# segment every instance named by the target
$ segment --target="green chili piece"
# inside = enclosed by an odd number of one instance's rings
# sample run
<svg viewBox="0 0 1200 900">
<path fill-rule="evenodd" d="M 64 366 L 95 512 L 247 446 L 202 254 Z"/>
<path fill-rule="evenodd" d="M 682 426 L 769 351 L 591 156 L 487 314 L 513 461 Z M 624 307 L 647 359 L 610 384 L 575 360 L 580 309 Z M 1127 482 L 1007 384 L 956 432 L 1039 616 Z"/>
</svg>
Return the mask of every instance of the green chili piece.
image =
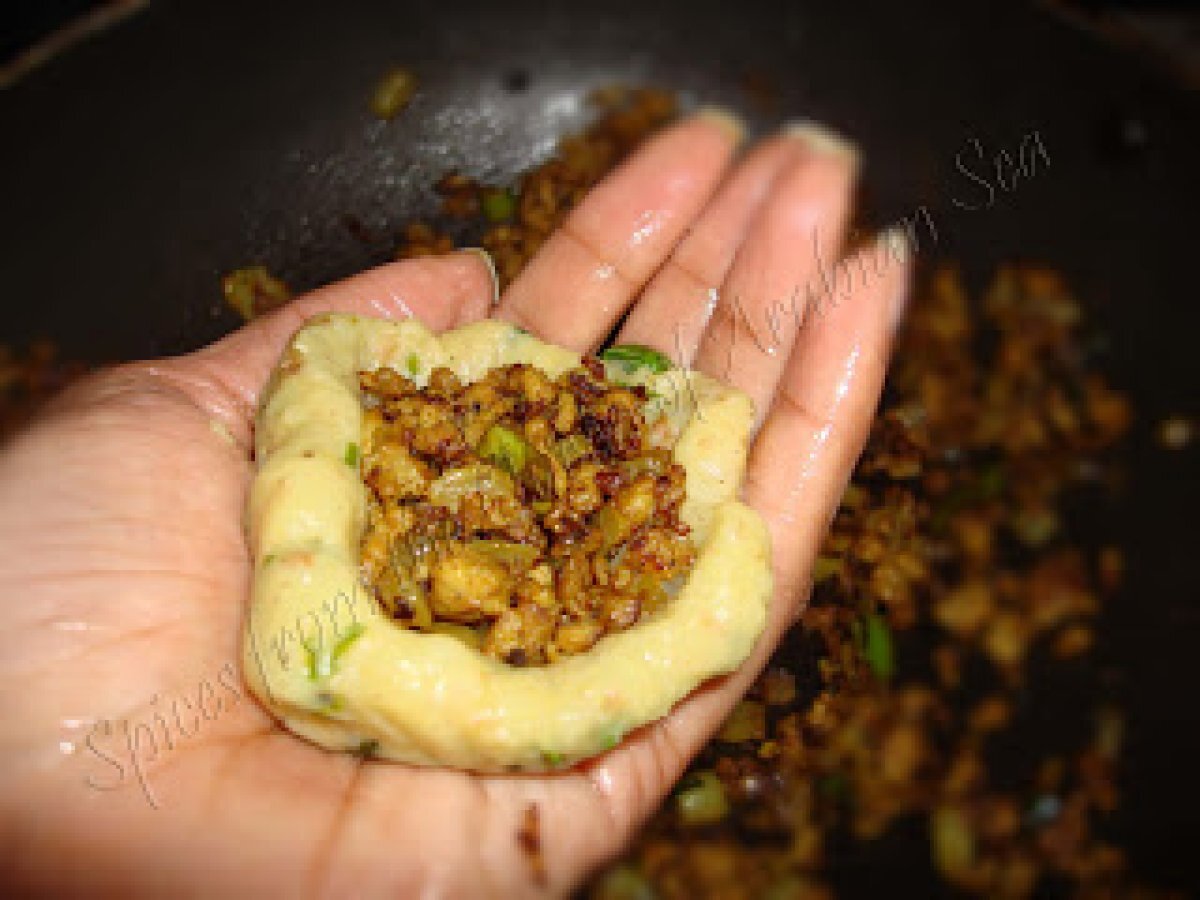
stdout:
<svg viewBox="0 0 1200 900">
<path fill-rule="evenodd" d="M 305 651 L 306 659 L 306 667 L 309 679 L 313 681 L 319 680 L 322 676 L 322 667 L 323 661 L 318 649 L 307 641 L 303 641 L 302 645 Z"/>
<path fill-rule="evenodd" d="M 529 453 L 529 447 L 523 438 L 511 429 L 498 424 L 490 427 L 479 444 L 478 451 L 481 456 L 491 461 L 512 475 L 518 475 L 524 467 Z"/>
<path fill-rule="evenodd" d="M 355 622 L 347 629 L 345 634 L 340 637 L 334 645 L 331 654 L 331 671 L 332 666 L 361 635 L 364 631 L 364 626 L 360 623 Z"/>
<path fill-rule="evenodd" d="M 862 635 L 863 651 L 864 657 L 878 678 L 885 681 L 890 680 L 894 672 L 895 664 L 893 643 L 890 629 L 885 619 L 876 613 L 868 613 L 864 618 L 864 626 Z"/>
<path fill-rule="evenodd" d="M 344 458 L 347 465 L 353 467 L 358 465 L 360 457 L 360 450 L 359 445 L 355 442 L 349 442 L 346 446 Z"/>
<path fill-rule="evenodd" d="M 550 766 L 556 768 L 562 765 L 565 760 L 565 756 L 561 753 L 553 751 L 542 751 L 542 756 L 545 763 Z"/>
<path fill-rule="evenodd" d="M 602 360 L 615 363 L 630 371 L 642 368 L 647 368 L 656 373 L 664 372 L 672 368 L 673 364 L 669 358 L 657 350 L 642 345 L 632 344 L 611 347 L 602 351 L 599 356 Z"/>
<path fill-rule="evenodd" d="M 497 223 L 512 219 L 516 211 L 517 202 L 515 196 L 508 190 L 501 188 L 484 189 L 480 196 L 480 203 L 483 214 L 490 222 Z"/>
<path fill-rule="evenodd" d="M 357 622 L 352 624 L 331 648 L 319 638 L 316 645 L 304 640 L 303 644 L 306 654 L 306 664 L 310 680 L 317 681 L 325 679 L 333 673 L 335 663 L 342 656 L 352 643 L 360 637 L 364 630 L 364 626 Z"/>
<path fill-rule="evenodd" d="M 718 776 L 713 771 L 703 771 L 694 775 L 675 796 L 676 810 L 683 824 L 691 826 L 712 824 L 724 818 L 729 813 L 729 805 L 723 785 Z"/>
<path fill-rule="evenodd" d="M 406 359 L 406 368 L 410 376 L 414 377 L 418 375 L 420 370 L 420 359 L 416 353 L 409 353 Z"/>
</svg>

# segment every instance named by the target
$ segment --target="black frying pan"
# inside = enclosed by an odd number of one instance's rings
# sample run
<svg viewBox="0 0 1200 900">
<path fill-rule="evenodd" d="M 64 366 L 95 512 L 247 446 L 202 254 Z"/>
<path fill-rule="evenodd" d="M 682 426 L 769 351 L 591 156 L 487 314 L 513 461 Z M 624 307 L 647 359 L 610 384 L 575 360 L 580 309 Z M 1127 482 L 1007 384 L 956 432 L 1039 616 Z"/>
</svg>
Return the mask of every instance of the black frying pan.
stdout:
<svg viewBox="0 0 1200 900">
<path fill-rule="evenodd" d="M 1166 454 L 1153 443 L 1152 425 L 1168 412 L 1196 412 L 1200 367 L 1195 212 L 1200 196 L 1194 152 L 1200 143 L 1198 99 L 1037 11 L 1010 3 L 892 2 L 802 6 L 794 2 L 693 2 L 668 12 L 643 2 L 593 4 L 378 2 L 347 4 L 300 0 L 286 4 L 160 3 L 67 53 L 0 94 L 0 255 L 7 341 L 52 335 L 70 356 L 109 360 L 195 348 L 236 324 L 218 297 L 221 272 L 260 261 L 303 289 L 387 259 L 400 222 L 434 204 L 427 186 L 450 167 L 495 180 L 523 169 L 585 115 L 579 99 L 592 87 L 619 81 L 657 84 L 740 109 L 760 128 L 794 115 L 827 120 L 854 136 L 866 150 L 866 195 L 872 217 L 882 223 L 926 208 L 938 235 L 921 246 L 920 260 L 957 259 L 976 283 L 999 263 L 1015 259 L 1047 262 L 1061 269 L 1113 340 L 1107 368 L 1133 394 L 1140 421 L 1129 451 L 1130 488 L 1120 507 L 1101 511 L 1103 530 L 1129 548 L 1128 587 L 1107 614 L 1108 643 L 1088 690 L 1109 692 L 1131 712 L 1119 836 L 1144 878 L 1181 884 L 1193 882 L 1190 855 L 1200 833 L 1200 738 L 1193 690 L 1200 637 L 1196 454 Z M 369 91 L 382 71 L 397 63 L 413 68 L 422 85 L 413 106 L 390 124 L 377 123 L 366 110 Z M 992 162 L 1037 131 L 1050 161 L 1003 185 Z M 778 88 L 774 107 L 743 87 L 748 77 Z M 907 871 L 901 853 L 869 860 L 875 870 Z M 351 212 L 379 239 L 365 242 L 345 228 Z"/>
</svg>

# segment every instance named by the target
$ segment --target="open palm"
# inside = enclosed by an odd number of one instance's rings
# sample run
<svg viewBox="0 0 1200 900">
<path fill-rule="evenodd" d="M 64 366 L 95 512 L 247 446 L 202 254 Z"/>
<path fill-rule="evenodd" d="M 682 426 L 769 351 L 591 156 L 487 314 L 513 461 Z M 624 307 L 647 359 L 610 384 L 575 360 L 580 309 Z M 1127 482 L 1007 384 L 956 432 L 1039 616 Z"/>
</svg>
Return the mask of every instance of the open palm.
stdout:
<svg viewBox="0 0 1200 900">
<path fill-rule="evenodd" d="M 620 847 L 653 808 L 755 676 L 807 593 L 810 565 L 870 425 L 908 275 L 901 253 L 873 244 L 837 269 L 856 164 L 852 154 L 813 129 L 793 129 L 761 143 L 731 168 L 740 137 L 726 118 L 703 112 L 658 135 L 590 194 L 499 301 L 485 258 L 471 252 L 391 264 L 312 294 L 196 353 L 166 361 L 130 364 L 92 376 L 58 398 L 0 454 L 0 629 L 6 644 L 0 659 L 0 865 L 7 883 L 52 892 L 501 896 L 565 892 Z M 437 331 L 494 314 L 577 351 L 593 351 L 628 310 L 619 342 L 648 344 L 747 391 L 761 413 L 746 483 L 746 499 L 766 517 L 774 543 L 776 591 L 768 630 L 745 667 L 697 692 L 663 721 L 634 733 L 615 751 L 570 771 L 544 776 L 481 776 L 358 759 L 326 752 L 287 733 L 246 694 L 237 661 L 251 576 L 241 518 L 252 470 L 249 449 L 256 397 L 285 341 L 306 316 L 330 308 L 391 317 L 416 315 Z"/>
</svg>

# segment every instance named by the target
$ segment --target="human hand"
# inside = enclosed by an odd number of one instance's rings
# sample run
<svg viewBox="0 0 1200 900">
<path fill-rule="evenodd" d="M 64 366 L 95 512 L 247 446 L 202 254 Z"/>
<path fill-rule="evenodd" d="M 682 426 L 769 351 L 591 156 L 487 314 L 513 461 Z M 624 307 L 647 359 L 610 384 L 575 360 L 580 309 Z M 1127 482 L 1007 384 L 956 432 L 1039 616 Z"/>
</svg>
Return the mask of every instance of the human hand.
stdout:
<svg viewBox="0 0 1200 900">
<path fill-rule="evenodd" d="M 870 425 L 907 282 L 907 264 L 888 247 L 869 245 L 838 267 L 856 164 L 851 153 L 813 130 L 784 133 L 760 143 L 731 171 L 739 136 L 724 118 L 701 113 L 661 133 L 591 192 L 496 304 L 493 277 L 481 255 L 466 253 L 390 264 L 309 295 L 198 352 L 170 360 L 125 365 L 91 376 L 56 399 L 0 455 L 0 581 L 7 601 L 0 616 L 9 647 L 0 659 L 3 867 L 6 882 L 50 892 L 507 896 L 564 892 L 622 847 L 756 676 L 808 593 L 811 565 Z M 772 536 L 776 585 L 770 621 L 751 658 L 737 673 L 701 688 L 664 720 L 639 730 L 602 757 L 559 774 L 485 776 L 332 755 L 287 733 L 245 693 L 237 663 L 251 571 L 241 525 L 251 473 L 251 423 L 259 392 L 286 341 L 307 316 L 330 309 L 391 317 L 415 315 L 438 332 L 491 314 L 511 320 L 553 343 L 592 352 L 633 303 L 617 342 L 649 345 L 748 392 L 760 411 L 761 426 L 751 450 L 744 497 L 763 514 Z"/>
</svg>

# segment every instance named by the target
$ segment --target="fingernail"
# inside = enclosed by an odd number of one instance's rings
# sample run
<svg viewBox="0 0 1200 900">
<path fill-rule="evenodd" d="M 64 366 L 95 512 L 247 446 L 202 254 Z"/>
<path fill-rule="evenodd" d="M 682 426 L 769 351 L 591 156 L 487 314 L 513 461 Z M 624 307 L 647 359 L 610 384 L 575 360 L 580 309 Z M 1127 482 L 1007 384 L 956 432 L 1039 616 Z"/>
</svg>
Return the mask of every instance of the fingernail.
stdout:
<svg viewBox="0 0 1200 900">
<path fill-rule="evenodd" d="M 787 136 L 801 141 L 813 152 L 817 154 L 842 158 L 849 160 L 857 167 L 860 160 L 860 154 L 856 144 L 844 136 L 825 125 L 811 120 L 796 120 L 784 126 L 782 132 Z"/>
<path fill-rule="evenodd" d="M 726 108 L 715 106 L 706 106 L 696 110 L 695 117 L 710 121 L 731 136 L 735 143 L 740 143 L 744 140 L 747 130 L 743 121 L 737 114 Z"/>
<path fill-rule="evenodd" d="M 470 253 L 476 255 L 484 261 L 488 269 L 492 286 L 492 292 L 491 307 L 495 307 L 499 304 L 500 290 L 500 284 L 497 269 L 493 258 L 489 251 L 483 248 L 477 247 L 462 248 L 461 252 Z"/>
<path fill-rule="evenodd" d="M 892 296 L 888 297 L 889 313 L 893 330 L 898 329 L 904 320 L 909 298 L 909 265 L 912 255 L 912 249 L 908 233 L 903 227 L 894 227 L 882 231 L 877 238 L 878 252 L 888 254 L 890 264 L 904 269 L 904 276 Z"/>
</svg>

